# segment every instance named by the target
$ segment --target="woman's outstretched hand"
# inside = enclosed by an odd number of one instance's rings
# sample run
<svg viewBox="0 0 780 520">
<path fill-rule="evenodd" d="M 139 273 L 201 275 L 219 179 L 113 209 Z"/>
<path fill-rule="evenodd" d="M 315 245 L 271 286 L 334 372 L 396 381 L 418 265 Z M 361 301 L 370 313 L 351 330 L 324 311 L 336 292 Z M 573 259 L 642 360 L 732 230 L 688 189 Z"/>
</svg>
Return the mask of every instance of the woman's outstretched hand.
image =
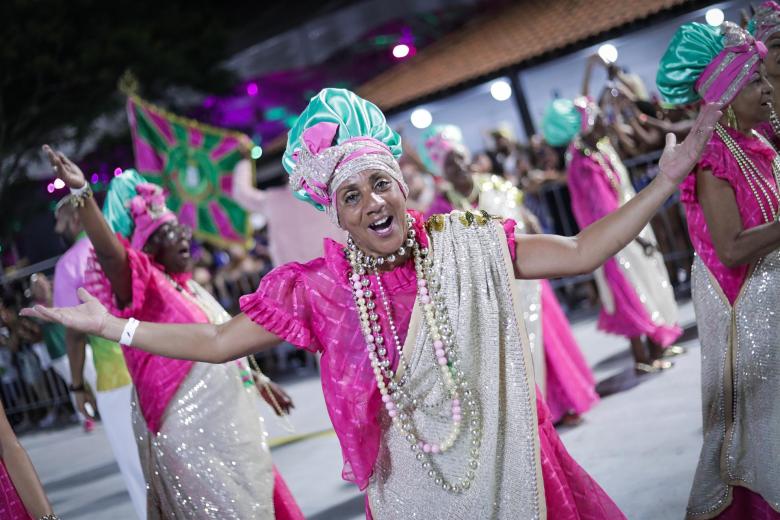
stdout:
<svg viewBox="0 0 780 520">
<path fill-rule="evenodd" d="M 43 145 L 43 150 L 47 156 L 57 177 L 63 181 L 69 188 L 76 189 L 84 187 L 86 183 L 85 176 L 80 168 L 61 152 L 57 152 L 48 145 Z"/>
<path fill-rule="evenodd" d="M 689 133 L 682 143 L 677 144 L 675 135 L 671 133 L 666 135 L 666 144 L 659 162 L 660 174 L 676 185 L 683 181 L 696 165 L 713 132 L 715 125 L 722 116 L 721 105 L 716 103 L 711 103 L 703 106 Z"/>
<path fill-rule="evenodd" d="M 99 300 L 87 292 L 84 288 L 80 288 L 77 293 L 83 304 L 73 307 L 46 307 L 38 304 L 30 308 L 21 309 L 20 315 L 37 318 L 51 322 L 58 322 L 66 327 L 86 333 L 101 336 L 104 332 L 109 313 Z"/>
</svg>

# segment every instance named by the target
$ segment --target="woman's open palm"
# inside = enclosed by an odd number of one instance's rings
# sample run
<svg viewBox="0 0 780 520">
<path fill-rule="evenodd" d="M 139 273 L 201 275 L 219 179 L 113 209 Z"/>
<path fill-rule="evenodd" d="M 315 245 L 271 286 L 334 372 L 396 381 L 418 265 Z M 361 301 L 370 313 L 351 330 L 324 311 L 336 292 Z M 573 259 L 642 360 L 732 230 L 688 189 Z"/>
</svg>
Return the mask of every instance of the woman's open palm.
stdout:
<svg viewBox="0 0 780 520">
<path fill-rule="evenodd" d="M 109 315 L 107 309 L 93 296 L 81 287 L 78 291 L 79 298 L 85 303 L 74 307 L 47 307 L 39 305 L 23 309 L 20 314 L 24 316 L 39 318 L 46 321 L 57 322 L 69 328 L 86 333 L 100 336 L 105 329 L 106 321 Z"/>
<path fill-rule="evenodd" d="M 715 125 L 722 115 L 719 104 L 711 103 L 703 106 L 689 133 L 682 143 L 677 144 L 675 135 L 670 133 L 666 135 L 666 145 L 659 163 L 660 172 L 677 185 L 682 182 L 693 169 L 697 163 L 712 134 Z"/>
</svg>

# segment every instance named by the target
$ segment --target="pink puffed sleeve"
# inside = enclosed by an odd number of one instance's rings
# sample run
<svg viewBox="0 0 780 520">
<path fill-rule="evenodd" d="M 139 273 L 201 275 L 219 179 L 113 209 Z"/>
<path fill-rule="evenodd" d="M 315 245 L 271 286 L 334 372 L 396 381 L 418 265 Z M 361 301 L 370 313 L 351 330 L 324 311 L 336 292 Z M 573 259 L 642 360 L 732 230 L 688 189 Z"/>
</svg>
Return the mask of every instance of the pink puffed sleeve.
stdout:
<svg viewBox="0 0 780 520">
<path fill-rule="evenodd" d="M 315 352 L 320 351 L 322 347 L 311 331 L 312 312 L 304 277 L 304 265 L 296 263 L 290 263 L 278 267 L 264 276 L 256 292 L 242 296 L 239 300 L 240 310 L 256 323 L 293 345 Z"/>
<path fill-rule="evenodd" d="M 147 254 L 131 248 L 125 238 L 117 235 L 126 249 L 128 257 L 128 266 L 131 277 L 131 301 L 124 307 L 120 308 L 116 300 L 113 289 L 109 280 L 98 261 L 93 248 L 91 252 L 85 277 L 85 288 L 105 305 L 111 314 L 122 318 L 137 317 L 143 308 L 148 294 L 154 289 L 153 273 L 154 267 L 150 258 Z"/>
<path fill-rule="evenodd" d="M 506 237 L 507 243 L 512 261 L 515 262 L 516 260 L 516 239 L 515 234 L 516 222 L 512 219 L 505 219 L 502 223 L 503 229 Z"/>
<path fill-rule="evenodd" d="M 702 154 L 698 165 L 700 169 L 710 170 L 715 177 L 721 179 L 731 182 L 732 172 L 741 172 L 733 157 L 721 139 L 715 134 L 709 141 Z"/>
</svg>

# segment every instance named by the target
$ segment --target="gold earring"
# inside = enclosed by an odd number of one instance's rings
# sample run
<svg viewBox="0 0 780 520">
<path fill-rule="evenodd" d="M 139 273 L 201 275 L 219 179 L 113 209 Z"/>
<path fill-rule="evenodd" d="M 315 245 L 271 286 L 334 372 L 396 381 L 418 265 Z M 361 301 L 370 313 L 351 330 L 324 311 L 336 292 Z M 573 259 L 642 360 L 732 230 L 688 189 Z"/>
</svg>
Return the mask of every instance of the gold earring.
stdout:
<svg viewBox="0 0 780 520">
<path fill-rule="evenodd" d="M 731 105 L 727 109 L 726 114 L 727 120 L 726 125 L 733 129 L 738 130 L 739 126 L 737 118 L 735 113 Z"/>
</svg>

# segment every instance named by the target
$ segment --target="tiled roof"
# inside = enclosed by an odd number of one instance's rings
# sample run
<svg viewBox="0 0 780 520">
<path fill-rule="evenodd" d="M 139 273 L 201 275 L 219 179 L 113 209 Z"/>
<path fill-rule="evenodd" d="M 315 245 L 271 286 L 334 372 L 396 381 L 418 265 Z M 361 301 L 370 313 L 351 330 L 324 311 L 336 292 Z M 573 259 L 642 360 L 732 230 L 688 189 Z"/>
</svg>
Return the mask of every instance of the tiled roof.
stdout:
<svg viewBox="0 0 780 520">
<path fill-rule="evenodd" d="M 468 25 L 420 51 L 417 55 L 377 76 L 357 90 L 360 95 L 376 103 L 385 110 L 409 103 L 417 99 L 560 49 L 586 39 L 688 2 L 683 0 L 526 0 L 506 7 L 485 17 L 476 19 Z"/>
<path fill-rule="evenodd" d="M 696 3 L 690 0 L 524 0 L 473 20 L 464 27 L 421 50 L 412 58 L 397 65 L 377 76 L 357 89 L 358 93 L 386 110 L 392 109 L 443 90 L 553 52 L 587 39 L 687 3 Z M 273 140 L 265 149 L 269 152 L 279 152 L 286 144 L 286 134 Z"/>
</svg>

